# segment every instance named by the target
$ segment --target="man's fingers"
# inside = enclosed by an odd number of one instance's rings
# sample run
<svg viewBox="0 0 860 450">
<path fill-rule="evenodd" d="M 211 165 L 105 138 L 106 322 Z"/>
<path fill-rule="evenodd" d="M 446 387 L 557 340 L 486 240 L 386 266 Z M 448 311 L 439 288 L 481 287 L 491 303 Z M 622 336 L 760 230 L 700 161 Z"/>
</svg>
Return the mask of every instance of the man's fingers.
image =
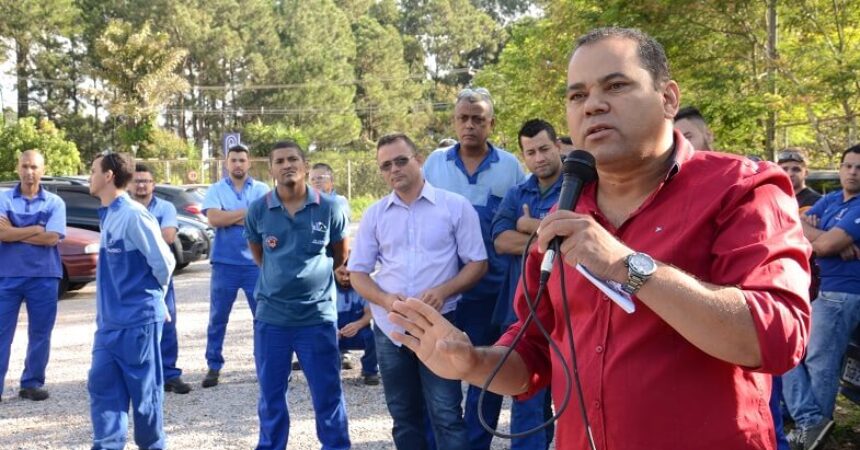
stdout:
<svg viewBox="0 0 860 450">
<path fill-rule="evenodd" d="M 545 252 L 552 240 L 557 236 L 568 237 L 586 225 L 587 220 L 585 216 L 567 211 L 557 211 L 543 221 L 538 230 L 538 244 L 541 252 Z"/>
<path fill-rule="evenodd" d="M 405 346 L 411 350 L 418 355 L 420 347 L 420 341 L 413 336 L 408 335 L 395 331 L 393 331 L 391 336 L 393 340 L 400 343 Z"/>
<path fill-rule="evenodd" d="M 399 308 L 395 307 L 388 317 L 391 321 L 404 328 L 412 334 L 420 337 L 427 330 L 433 327 L 432 323 L 424 315 L 409 308 Z M 431 311 L 435 312 L 435 309 L 415 298 L 414 301 L 426 307 L 431 308 Z M 405 302 L 396 302 L 396 306 Z"/>
</svg>

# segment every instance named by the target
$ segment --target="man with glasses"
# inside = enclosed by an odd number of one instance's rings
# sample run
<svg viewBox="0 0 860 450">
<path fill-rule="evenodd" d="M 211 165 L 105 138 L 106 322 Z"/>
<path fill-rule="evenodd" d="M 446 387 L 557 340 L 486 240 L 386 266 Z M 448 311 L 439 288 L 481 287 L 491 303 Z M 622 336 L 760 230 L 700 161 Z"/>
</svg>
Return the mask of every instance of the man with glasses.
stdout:
<svg viewBox="0 0 860 450">
<path fill-rule="evenodd" d="M 90 410 L 93 429 L 93 449 L 124 449 L 127 434 L 129 402 L 132 406 L 135 444 L 142 449 L 166 449 L 163 415 L 164 382 L 160 346 L 163 323 L 170 320 L 163 300 L 176 262 L 161 235 L 158 223 L 145 207 L 131 200 L 127 194 L 127 188 L 135 173 L 135 162 L 129 154 L 111 153 L 97 158 L 92 162 L 89 189 L 91 194 L 100 199 L 100 249 L 96 283 L 96 330 L 93 343 L 92 360 L 87 386 L 90 398 Z"/>
<path fill-rule="evenodd" d="M 56 317 L 59 284 L 63 271 L 57 244 L 65 236 L 66 218 L 65 204 L 60 197 L 42 188 L 40 182 L 45 170 L 44 158 L 37 150 L 28 150 L 19 155 L 17 171 L 20 181 L 14 188 L 0 194 L 0 293 L 0 396 L 2 396 L 4 379 L 8 368 L 11 346 L 22 302 L 26 303 L 28 328 L 28 342 L 24 369 L 20 381 L 19 397 L 35 401 L 46 400 L 50 395 L 44 388 L 46 368 L 49 360 L 51 335 Z"/>
<path fill-rule="evenodd" d="M 467 198 L 476 210 L 480 219 L 483 242 L 488 256 L 488 271 L 478 284 L 464 294 L 457 310 L 456 325 L 466 333 L 475 345 L 490 345 L 500 336 L 499 327 L 492 324 L 492 315 L 507 273 L 507 261 L 496 254 L 491 231 L 493 218 L 507 191 L 524 180 L 524 174 L 519 162 L 512 154 L 491 144 L 488 140 L 495 123 L 493 100 L 485 88 L 466 88 L 458 94 L 454 110 L 453 124 L 459 142 L 451 147 L 436 150 L 428 158 L 424 165 L 425 178 L 435 187 L 457 193 Z M 472 450 L 488 450 L 493 436 L 482 427 L 478 416 L 478 402 L 481 388 L 469 386 L 465 407 L 465 416 Z M 488 392 L 483 400 L 482 416 L 492 428 L 496 427 L 503 397 Z"/>
<path fill-rule="evenodd" d="M 843 151 L 839 173 L 842 189 L 827 194 L 802 216 L 804 236 L 811 242 L 820 271 L 820 290 L 817 298 L 812 304 L 812 326 L 805 358 L 801 364 L 783 376 L 783 393 L 787 407 L 796 425 L 789 438 L 793 449 L 810 450 L 820 448 L 834 425 L 833 414 L 838 389 L 842 359 L 853 332 L 860 321 L 860 236 L 860 144 Z"/>
<path fill-rule="evenodd" d="M 211 256 L 210 313 L 207 334 L 206 359 L 209 370 L 201 384 L 205 388 L 216 386 L 224 363 L 222 352 L 225 335 L 230 313 L 240 288 L 244 291 L 251 313 L 256 311 L 254 292 L 259 272 L 243 235 L 246 211 L 251 202 L 265 195 L 270 190 L 267 185 L 249 176 L 250 156 L 247 146 L 239 144 L 228 149 L 226 160 L 228 175 L 208 189 L 202 208 L 210 223 L 216 230 Z"/>
<path fill-rule="evenodd" d="M 807 162 L 805 157 L 800 149 L 792 148 L 787 148 L 778 153 L 778 164 L 788 175 L 791 180 L 797 202 L 802 213 L 810 208 L 822 197 L 821 194 L 810 188 L 805 184 L 808 173 Z"/>
<path fill-rule="evenodd" d="M 161 235 L 168 246 L 173 246 L 175 241 L 178 227 L 177 213 L 174 205 L 168 201 L 160 199 L 154 195 L 155 184 L 151 170 L 147 165 L 139 163 L 135 167 L 132 196 L 135 200 L 144 206 L 156 219 L 161 229 Z M 176 367 L 178 356 L 178 336 L 176 328 L 177 318 L 174 284 L 172 275 L 167 288 L 165 300 L 168 313 L 173 320 L 164 324 L 161 341 L 162 362 L 164 378 L 164 391 L 180 394 L 187 394 L 193 389 L 181 379 L 182 370 Z"/>
<path fill-rule="evenodd" d="M 486 271 L 486 252 L 482 242 L 478 215 L 466 199 L 459 195 L 437 188 L 424 179 L 413 141 L 402 133 L 382 137 L 377 144 L 377 159 L 382 177 L 393 190 L 389 195 L 370 206 L 363 216 L 356 239 L 356 244 L 348 263 L 352 285 L 370 303 L 375 326 L 376 346 L 386 402 L 393 421 L 393 438 L 397 450 L 432 450 L 425 428 L 428 414 L 437 448 L 447 450 L 465 450 L 470 449 L 461 407 L 462 394 L 460 381 L 441 378 L 430 371 L 411 350 L 391 340 L 392 333 L 404 330 L 393 325 L 387 316 L 394 302 L 409 297 L 418 299 L 452 320 L 462 294 L 475 284 Z"/>
<path fill-rule="evenodd" d="M 334 175 L 332 167 L 325 163 L 315 163 L 310 172 L 310 180 L 313 187 L 319 191 L 333 196 L 339 202 L 346 212 L 348 218 L 350 214 L 349 203 L 347 198 L 337 193 L 334 187 Z"/>
</svg>

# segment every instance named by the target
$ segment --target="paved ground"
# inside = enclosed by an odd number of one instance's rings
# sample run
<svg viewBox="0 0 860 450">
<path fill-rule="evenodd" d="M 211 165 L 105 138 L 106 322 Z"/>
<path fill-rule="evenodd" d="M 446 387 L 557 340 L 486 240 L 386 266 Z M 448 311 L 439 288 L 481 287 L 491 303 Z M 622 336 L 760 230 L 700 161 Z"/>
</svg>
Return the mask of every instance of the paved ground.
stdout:
<svg viewBox="0 0 860 450">
<path fill-rule="evenodd" d="M 228 329 L 225 350 L 226 364 L 218 387 L 203 390 L 199 385 L 206 371 L 204 355 L 208 305 L 209 263 L 195 263 L 180 273 L 175 280 L 178 301 L 180 344 L 179 364 L 185 371 L 183 378 L 194 385 L 194 391 L 187 395 L 165 394 L 165 425 L 170 447 L 174 449 L 247 449 L 255 446 L 258 429 L 256 410 L 257 387 L 252 354 L 252 322 L 250 312 L 243 297 L 237 300 Z M 88 449 L 91 438 L 86 380 L 95 325 L 94 285 L 90 284 L 85 289 L 71 294 L 60 302 L 57 325 L 54 330 L 47 385 L 52 397 L 44 403 L 18 399 L 19 378 L 22 369 L 26 342 L 26 315 L 22 309 L 0 409 L 0 449 Z M 357 363 L 356 368 L 343 373 L 351 436 L 355 449 L 394 449 L 390 439 L 391 421 L 386 410 L 381 386 L 370 387 L 362 384 Z M 290 387 L 289 400 L 292 424 L 289 449 L 318 449 L 308 388 L 303 374 L 294 375 Z M 500 442 L 495 442 L 493 449 L 507 448 Z M 507 428 L 507 413 L 501 419 Z M 352 353 L 356 363 L 360 353 Z"/>
</svg>

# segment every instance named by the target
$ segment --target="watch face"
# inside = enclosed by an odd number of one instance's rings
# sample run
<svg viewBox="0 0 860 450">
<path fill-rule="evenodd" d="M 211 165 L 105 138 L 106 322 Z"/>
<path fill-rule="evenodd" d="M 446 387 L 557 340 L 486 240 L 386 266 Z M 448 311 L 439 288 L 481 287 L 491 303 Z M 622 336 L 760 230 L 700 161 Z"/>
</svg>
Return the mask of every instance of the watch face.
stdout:
<svg viewBox="0 0 860 450">
<path fill-rule="evenodd" d="M 632 272 L 644 275 L 651 275 L 656 269 L 656 265 L 652 258 L 642 253 L 634 253 L 629 258 L 628 263 Z"/>
</svg>

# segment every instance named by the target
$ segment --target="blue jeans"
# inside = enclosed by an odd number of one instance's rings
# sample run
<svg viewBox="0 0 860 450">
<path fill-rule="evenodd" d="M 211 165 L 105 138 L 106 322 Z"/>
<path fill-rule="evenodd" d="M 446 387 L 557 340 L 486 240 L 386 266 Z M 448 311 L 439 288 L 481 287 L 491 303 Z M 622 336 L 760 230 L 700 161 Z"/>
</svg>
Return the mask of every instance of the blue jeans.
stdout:
<svg viewBox="0 0 860 450">
<path fill-rule="evenodd" d="M 776 442 L 777 444 L 777 450 L 790 450 L 789 444 L 785 433 L 781 407 L 782 391 L 782 378 L 779 376 L 772 376 L 772 393 L 769 406 L 774 424 Z"/>
<path fill-rule="evenodd" d="M 175 293 L 172 277 L 169 282 L 165 301 L 168 312 L 171 317 L 171 322 L 164 322 L 161 343 L 160 345 L 161 349 L 164 379 L 167 381 L 180 377 L 182 373 L 181 369 L 177 368 L 176 364 L 178 357 L 178 338 L 176 326 L 177 320 Z"/>
<path fill-rule="evenodd" d="M 290 422 L 286 398 L 292 358 L 294 351 L 306 375 L 315 414 L 317 436 L 324 450 L 344 450 L 350 448 L 346 408 L 340 377 L 340 355 L 337 344 L 337 331 L 333 322 L 310 326 L 282 327 L 255 320 L 254 345 L 254 355 L 260 392 L 258 406 L 260 426 L 257 450 L 272 449 L 282 450 L 287 447 Z"/>
<path fill-rule="evenodd" d="M 230 313 L 240 288 L 244 291 L 247 300 L 253 315 L 256 309 L 256 300 L 254 294 L 255 287 L 259 276 L 259 268 L 255 266 L 236 265 L 219 263 L 212 263 L 210 290 L 210 313 L 207 333 L 206 358 L 209 369 L 219 370 L 223 367 L 224 361 L 222 353 L 225 335 Z"/>
<path fill-rule="evenodd" d="M 465 450 L 469 448 L 466 429 L 461 407 L 462 394 L 460 381 L 443 379 L 432 373 L 416 356 L 413 352 L 404 346 L 396 346 L 379 328 L 374 328 L 378 356 L 386 403 L 393 420 L 393 439 L 397 450 L 429 450 L 425 433 L 426 419 L 428 414 L 438 449 L 451 450 Z"/>
<path fill-rule="evenodd" d="M 44 277 L 0 277 L 0 396 L 3 392 L 3 387 L 11 353 L 11 347 L 22 302 L 26 305 L 28 321 L 28 342 L 23 373 L 20 382 L 22 388 L 42 387 L 45 382 L 46 369 L 49 359 L 51 336 L 57 312 L 57 306 L 59 279 Z"/>
<path fill-rule="evenodd" d="M 338 342 L 339 349 L 342 351 L 351 350 L 365 350 L 361 359 L 361 375 L 376 375 L 379 371 L 376 350 L 375 337 L 373 332 L 371 326 L 367 326 L 359 331 L 355 336 L 348 338 L 340 338 Z"/>
<path fill-rule="evenodd" d="M 524 432 L 541 425 L 552 416 L 550 391 L 546 388 L 536 393 L 533 397 L 523 401 L 513 400 L 511 406 L 511 423 L 510 428 L 511 434 Z M 544 450 L 548 449 L 553 438 L 554 427 L 552 424 L 542 430 L 525 437 L 511 439 L 510 450 Z"/>
<path fill-rule="evenodd" d="M 89 372 L 87 386 L 90 398 L 90 410 L 93 429 L 93 449 L 123 449 L 126 443 L 129 403 L 131 403 L 134 423 L 134 441 L 140 449 L 165 449 L 165 435 L 163 427 L 163 407 L 164 385 L 161 356 L 159 344 L 162 331 L 162 323 L 153 323 L 142 326 L 117 330 L 97 330 L 94 339 L 91 368 Z"/>
<path fill-rule="evenodd" d="M 496 297 L 486 299 L 472 299 L 460 302 L 457 307 L 455 325 L 467 334 L 472 343 L 476 346 L 486 346 L 493 345 L 500 336 L 499 326 L 490 320 L 496 304 Z M 466 422 L 471 450 L 489 450 L 493 436 L 482 427 L 478 415 L 478 406 L 481 387 L 469 385 L 466 398 L 464 418 Z M 491 428 L 496 429 L 501 408 L 503 397 L 487 391 L 482 404 L 482 415 L 485 421 Z M 445 449 L 441 445 L 439 449 Z"/>
<path fill-rule="evenodd" d="M 798 426 L 807 427 L 832 419 L 839 386 L 840 371 L 844 355 L 852 333 L 860 321 L 860 294 L 829 292 L 822 291 L 812 305 L 812 323 L 807 353 L 801 364 L 783 375 L 783 395 L 789 411 Z"/>
</svg>

